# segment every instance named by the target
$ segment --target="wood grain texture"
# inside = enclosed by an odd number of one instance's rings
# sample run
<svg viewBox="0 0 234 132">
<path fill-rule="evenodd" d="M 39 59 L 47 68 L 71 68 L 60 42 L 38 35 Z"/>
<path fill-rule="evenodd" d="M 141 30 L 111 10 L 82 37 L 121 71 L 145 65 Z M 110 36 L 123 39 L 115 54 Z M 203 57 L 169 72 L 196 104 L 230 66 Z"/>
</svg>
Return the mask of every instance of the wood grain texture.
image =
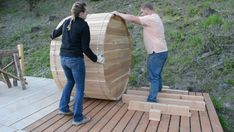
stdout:
<svg viewBox="0 0 234 132">
<path fill-rule="evenodd" d="M 125 21 L 119 17 L 114 15 L 110 13 L 102 13 L 98 14 L 92 14 L 88 15 L 86 20 L 89 25 L 90 29 L 91 38 L 90 47 L 95 54 L 104 53 L 105 61 L 104 65 L 93 63 L 90 59 L 85 56 L 84 58 L 86 66 L 86 78 L 85 93 L 86 97 L 102 99 L 113 100 L 119 100 L 121 96 L 125 91 L 128 83 L 131 64 L 131 44 L 130 35 L 127 28 Z M 57 85 L 61 90 L 65 86 L 66 80 L 63 70 L 60 63 L 60 56 L 59 56 L 61 44 L 61 37 L 55 39 L 51 41 L 50 54 L 50 60 L 52 75 Z M 74 95 L 75 90 L 72 94 Z"/>
</svg>

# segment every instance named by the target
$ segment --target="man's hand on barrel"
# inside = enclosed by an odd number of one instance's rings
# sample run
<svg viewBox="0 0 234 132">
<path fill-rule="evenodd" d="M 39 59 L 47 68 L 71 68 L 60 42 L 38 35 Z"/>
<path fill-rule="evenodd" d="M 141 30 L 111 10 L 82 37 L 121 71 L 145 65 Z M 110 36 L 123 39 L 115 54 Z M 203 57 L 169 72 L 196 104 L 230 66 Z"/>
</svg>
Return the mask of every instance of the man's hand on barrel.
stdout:
<svg viewBox="0 0 234 132">
<path fill-rule="evenodd" d="M 103 53 L 101 54 L 97 54 L 97 63 L 102 64 L 106 63 L 105 62 L 105 59 Z"/>
<path fill-rule="evenodd" d="M 112 14 L 119 16 L 119 12 L 117 11 L 113 11 Z"/>
</svg>

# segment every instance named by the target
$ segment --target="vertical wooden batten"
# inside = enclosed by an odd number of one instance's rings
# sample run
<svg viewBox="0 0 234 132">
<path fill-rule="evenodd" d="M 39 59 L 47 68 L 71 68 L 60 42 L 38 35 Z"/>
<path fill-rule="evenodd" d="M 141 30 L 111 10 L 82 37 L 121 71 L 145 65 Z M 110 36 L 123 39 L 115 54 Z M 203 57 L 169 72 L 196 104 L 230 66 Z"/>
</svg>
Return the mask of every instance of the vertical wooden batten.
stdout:
<svg viewBox="0 0 234 132">
<path fill-rule="evenodd" d="M 18 44 L 17 47 L 20 59 L 19 61 L 21 70 L 22 70 L 22 74 L 24 75 L 24 70 L 25 72 L 24 65 L 24 55 L 23 44 Z"/>
</svg>

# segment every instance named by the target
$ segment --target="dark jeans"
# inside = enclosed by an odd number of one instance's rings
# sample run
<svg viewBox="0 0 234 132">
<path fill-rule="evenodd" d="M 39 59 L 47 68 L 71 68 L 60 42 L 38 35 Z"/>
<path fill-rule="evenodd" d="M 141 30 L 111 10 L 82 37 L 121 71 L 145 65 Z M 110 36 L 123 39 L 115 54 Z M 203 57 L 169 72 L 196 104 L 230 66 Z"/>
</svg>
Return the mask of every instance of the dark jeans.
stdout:
<svg viewBox="0 0 234 132">
<path fill-rule="evenodd" d="M 161 74 L 165 63 L 168 55 L 168 54 L 167 50 L 166 52 L 157 53 L 153 53 L 148 55 L 147 65 L 149 77 L 149 80 L 151 84 L 151 86 L 149 94 L 147 101 L 150 102 L 155 102 L 157 101 L 157 97 L 158 91 L 161 91 L 162 87 L 162 76 Z"/>
<path fill-rule="evenodd" d="M 63 90 L 63 91 L 59 106 L 59 110 L 63 112 L 68 112 L 69 110 L 69 105 L 71 93 L 74 86 L 76 83 L 76 92 L 74 101 L 73 114 L 74 112 L 73 119 L 77 122 L 83 120 L 83 102 L 84 96 L 85 78 L 85 66 L 84 59 L 80 57 L 65 57 L 61 56 L 61 64 L 63 68 L 64 72 L 66 76 L 67 82 Z"/>
</svg>

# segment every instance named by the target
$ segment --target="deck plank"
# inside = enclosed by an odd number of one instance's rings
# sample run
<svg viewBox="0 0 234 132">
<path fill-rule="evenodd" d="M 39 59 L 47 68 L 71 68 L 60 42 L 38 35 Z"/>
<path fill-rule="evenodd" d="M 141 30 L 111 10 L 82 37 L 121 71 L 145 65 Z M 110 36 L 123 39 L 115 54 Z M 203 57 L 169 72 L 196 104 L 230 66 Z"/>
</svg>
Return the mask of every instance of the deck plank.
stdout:
<svg viewBox="0 0 234 132">
<path fill-rule="evenodd" d="M 36 121 L 42 118 L 47 115 L 47 114 L 52 112 L 56 109 L 58 108 L 58 103 L 60 102 L 55 102 L 55 103 L 43 109 L 42 110 L 35 113 L 15 123 L 10 126 L 11 127 L 15 128 L 20 130 L 26 127 Z"/>
<path fill-rule="evenodd" d="M 196 111 L 192 110 L 191 113 L 192 113 L 191 120 L 191 125 L 192 123 L 191 128 L 191 132 L 201 132 L 201 127 L 200 122 L 199 115 L 198 111 Z M 195 95 L 195 93 L 193 92 L 189 92 L 190 95 Z"/>
<path fill-rule="evenodd" d="M 113 130 L 113 132 L 116 132 L 123 131 L 128 123 L 131 119 L 135 112 L 136 111 L 130 110 L 127 111 L 127 112 L 123 117 L 118 123 L 116 126 Z"/>
<path fill-rule="evenodd" d="M 52 124 L 54 125 L 52 125 L 46 129 L 42 131 L 46 131 L 50 132 L 54 131 L 60 127 L 65 123 L 71 120 L 72 116 L 62 116 L 63 117 L 59 119 L 61 120 L 59 120 L 54 123 Z M 85 109 L 95 101 L 93 100 L 85 100 L 84 102 L 83 109 Z M 69 104 L 71 104 L 71 108 L 69 109 L 73 109 L 73 103 L 73 102 Z M 55 115 L 57 116 L 61 116 L 62 115 Z"/>
<path fill-rule="evenodd" d="M 43 124 L 43 123 L 57 115 L 58 111 L 57 109 L 55 110 L 46 116 L 35 122 L 23 129 L 26 131 L 31 131 L 37 127 Z"/>
<path fill-rule="evenodd" d="M 181 116 L 180 125 L 180 132 L 189 132 L 190 130 L 190 117 Z"/>
<path fill-rule="evenodd" d="M 36 121 L 37 122 L 30 123 L 32 124 L 28 126 L 23 129 L 23 130 L 27 131 L 31 131 L 42 125 L 42 124 L 46 122 L 57 115 L 58 111 L 58 109 L 57 109 L 53 111 L 42 118 Z M 72 101 L 70 104 L 73 103 Z"/>
<path fill-rule="evenodd" d="M 127 125 L 125 129 L 124 128 L 124 132 L 134 132 L 136 127 L 137 127 L 138 124 L 140 120 L 144 113 L 145 112 L 136 111 L 129 123 Z"/>
<path fill-rule="evenodd" d="M 94 102 L 85 109 L 84 108 L 83 114 L 86 115 L 92 110 L 98 106 L 101 102 L 101 100 L 95 100 Z M 60 127 L 56 130 L 54 131 L 57 132 L 62 132 L 66 131 L 72 127 L 72 122 L 69 121 L 65 123 Z M 73 117 L 69 118 L 72 119 L 72 118 Z"/>
<path fill-rule="evenodd" d="M 153 121 L 151 120 L 148 125 L 147 130 L 146 128 L 146 132 L 156 132 L 159 124 L 159 121 Z"/>
<path fill-rule="evenodd" d="M 60 96 L 59 94 L 54 94 L 41 100 L 33 104 L 28 106 L 29 107 L 23 107 L 25 108 L 21 109 L 20 110 L 13 113 L 9 113 L 9 114 L 4 117 L 6 118 L 1 118 L 0 122 L 5 125 L 7 126 L 11 125 L 24 118 L 42 109 L 44 109 L 44 108 L 49 106 L 58 101 L 58 100 Z"/>
<path fill-rule="evenodd" d="M 206 104 L 209 117 L 211 121 L 212 129 L 214 132 L 223 132 L 223 129 L 218 118 L 216 111 L 213 105 L 209 95 L 208 93 L 203 93 L 203 95 L 205 99 Z"/>
<path fill-rule="evenodd" d="M 79 128 L 79 131 L 83 131 L 86 132 L 87 130 L 87 132 L 97 123 L 98 123 L 101 118 L 103 118 L 104 115 L 112 108 L 117 104 L 117 102 L 113 102 L 115 101 L 109 103 L 100 111 L 98 111 L 100 112 L 96 114 L 89 123 L 85 124 L 80 130 Z"/>
<path fill-rule="evenodd" d="M 169 128 L 169 132 L 179 132 L 179 129 L 180 125 L 179 127 L 180 120 L 180 116 L 176 116 L 172 115 L 171 118 Z"/>
<path fill-rule="evenodd" d="M 209 118 L 207 111 L 207 107 L 205 111 L 199 111 L 200 120 L 201 124 L 201 130 L 204 132 L 212 132 L 211 124 Z M 200 96 L 203 94 L 201 93 L 196 93 L 196 95 Z"/>
<path fill-rule="evenodd" d="M 10 113 L 13 114 L 13 113 L 25 108 L 26 107 L 27 107 L 44 99 L 44 98 L 52 96 L 54 94 L 59 94 L 58 91 L 57 91 L 53 89 L 50 90 L 51 87 L 49 86 L 47 92 L 39 90 L 40 91 L 36 92 L 35 93 L 25 97 L 25 96 L 16 100 L 14 100 L 14 102 L 7 105 L 1 107 L 0 110 L 1 111 L 0 115 L 2 118 L 2 116 Z M 5 112 L 2 112 L 3 111 Z"/>
<path fill-rule="evenodd" d="M 48 87 L 45 86 L 49 85 L 53 85 L 55 87 L 51 87 L 51 90 L 58 90 L 55 84 L 50 82 L 53 82 L 53 80 L 49 79 L 44 79 L 46 78 L 40 79 L 42 78 L 27 77 L 28 80 L 29 78 L 29 85 L 27 85 L 27 89 L 26 90 L 22 90 L 22 88 L 18 86 L 9 89 L 1 88 L 0 91 L 0 108 L 1 108 L 16 102 L 21 99 L 26 98 L 31 95 L 36 93 L 40 91 L 45 91 L 47 89 L 48 91 Z M 0 87 L 2 85 L 1 83 Z M 32 81 L 33 83 L 30 82 Z"/>
<path fill-rule="evenodd" d="M 128 105 L 126 104 L 125 103 L 121 109 L 119 109 L 119 110 L 112 118 L 105 126 L 101 131 L 101 132 L 105 132 L 112 131 L 116 125 L 116 123 L 117 125 L 119 121 L 124 115 L 127 111 L 127 109 Z"/>
<path fill-rule="evenodd" d="M 94 115 L 98 114 L 108 103 L 108 101 L 102 101 L 99 105 L 90 111 L 86 116 L 91 117 L 91 120 L 93 120 L 92 117 L 93 119 Z M 73 132 L 77 131 L 86 125 L 88 124 L 83 124 L 85 125 L 73 126 L 66 131 L 68 132 Z"/>
<path fill-rule="evenodd" d="M 92 117 L 91 121 L 86 124 L 78 126 L 72 126 L 71 121 L 73 116 L 63 116 L 57 115 L 57 110 L 56 110 L 45 116 L 41 119 L 33 123 L 25 128 L 24 130 L 29 131 L 42 131 L 49 132 L 53 131 L 62 132 L 71 132 L 75 131 L 88 132 L 96 132 L 98 131 L 107 132 L 111 131 L 116 132 L 122 131 L 127 132 L 141 132 L 145 131 L 152 132 L 187 132 L 189 131 L 194 132 L 212 132 L 214 131 L 219 132 L 223 131 L 221 126 L 219 120 L 213 124 L 212 116 L 218 119 L 217 115 L 214 112 L 214 108 L 208 94 L 204 97 L 206 104 L 206 111 L 191 111 L 192 115 L 191 117 L 179 116 L 172 115 L 162 114 L 161 121 L 149 121 L 149 112 L 142 112 L 138 111 L 128 110 L 128 105 L 123 103 L 122 101 L 111 101 L 88 99 L 84 104 L 84 115 Z M 214 130 L 215 125 L 220 125 L 216 127 L 221 127 L 221 130 Z M 189 95 L 195 95 L 195 92 L 190 92 Z M 201 93 L 196 93 L 196 95 L 201 96 Z M 16 123 L 11 126 L 17 126 Z M 210 100 L 210 104 L 206 103 Z M 45 108 L 46 110 L 49 106 Z M 1 127 L 5 125 L 3 124 Z"/>
<path fill-rule="evenodd" d="M 163 114 L 161 117 L 161 120 L 158 127 L 158 131 L 161 132 L 167 132 L 169 127 L 170 119 L 170 115 Z"/>
<path fill-rule="evenodd" d="M 146 131 L 149 121 L 150 123 L 149 118 L 149 113 L 148 112 L 144 112 L 142 118 L 141 118 L 137 127 L 135 130 L 137 132 L 141 132 Z"/>
<path fill-rule="evenodd" d="M 90 132 L 94 132 L 99 131 L 106 125 L 104 124 L 107 124 L 116 113 L 120 108 L 124 105 L 122 101 L 119 101 L 105 116 L 96 124 L 95 124 L 91 130 L 90 131 Z"/>
</svg>

